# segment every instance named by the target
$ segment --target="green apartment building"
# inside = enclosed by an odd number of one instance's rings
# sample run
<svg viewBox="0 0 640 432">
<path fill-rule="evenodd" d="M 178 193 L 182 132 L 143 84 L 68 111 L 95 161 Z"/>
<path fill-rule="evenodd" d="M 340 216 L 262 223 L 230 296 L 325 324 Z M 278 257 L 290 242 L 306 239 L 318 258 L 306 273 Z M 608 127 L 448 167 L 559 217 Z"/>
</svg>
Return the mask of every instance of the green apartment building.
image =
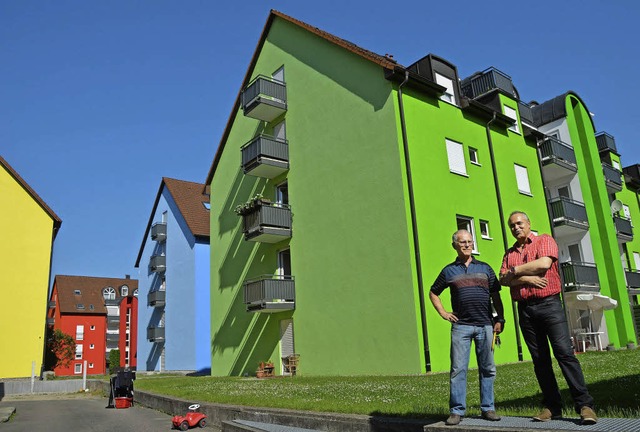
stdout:
<svg viewBox="0 0 640 432">
<path fill-rule="evenodd" d="M 597 285 L 567 285 L 567 289 L 611 297 L 619 303 L 618 308 L 605 312 L 598 323 L 605 341 L 620 346 L 635 338 L 619 244 L 591 119 L 577 95 L 567 94 L 564 116 L 546 114 L 556 100 L 535 107 L 522 102 L 509 76 L 493 68 L 461 80 L 454 65 L 432 54 L 406 67 L 279 12 L 271 11 L 221 140 L 206 182 L 211 186 L 211 250 L 211 294 L 212 376 L 254 374 L 260 362 L 273 361 L 277 375 L 291 373 L 287 359 L 299 354 L 299 372 L 309 375 L 410 374 L 449 370 L 449 324 L 441 319 L 427 300 L 429 288 L 443 266 L 455 259 L 450 234 L 462 227 L 473 232 L 477 258 L 490 264 L 498 272 L 504 249 L 514 242 L 504 226 L 511 210 L 528 212 L 535 232 L 556 234 L 569 226 L 568 239 L 587 234 L 596 268 Z M 508 321 L 496 359 L 499 364 L 528 358 L 517 328 L 508 289 L 501 291 Z M 574 224 L 563 199 L 560 205 L 563 220 L 550 216 L 555 194 L 549 185 L 576 178 L 575 196 L 582 191 L 585 220 Z M 558 137 L 544 133 L 556 122 L 566 123 Z M 595 328 L 579 327 L 582 333 L 596 333 Z M 573 302 L 579 308 L 584 303 L 583 296 Z"/>
</svg>

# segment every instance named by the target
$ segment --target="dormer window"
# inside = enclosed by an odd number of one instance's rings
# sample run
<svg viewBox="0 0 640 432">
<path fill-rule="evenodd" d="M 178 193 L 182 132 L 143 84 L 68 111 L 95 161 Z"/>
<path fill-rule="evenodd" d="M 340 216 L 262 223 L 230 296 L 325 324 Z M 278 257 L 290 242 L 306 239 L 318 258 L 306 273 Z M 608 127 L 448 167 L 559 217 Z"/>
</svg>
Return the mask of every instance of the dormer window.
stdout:
<svg viewBox="0 0 640 432">
<path fill-rule="evenodd" d="M 81 295 L 81 290 L 74 290 L 74 295 Z"/>
<path fill-rule="evenodd" d="M 128 296 L 128 291 L 129 289 L 127 285 L 123 285 L 121 288 L 121 296 L 124 297 Z"/>
<path fill-rule="evenodd" d="M 436 83 L 446 88 L 445 92 L 439 98 L 444 101 L 452 104 L 456 104 L 453 84 L 453 80 L 442 75 L 436 72 L 434 72 Z"/>
<path fill-rule="evenodd" d="M 79 304 L 76 305 L 77 309 L 80 310 L 84 310 L 85 308 L 84 304 L 79 303 Z"/>
<path fill-rule="evenodd" d="M 116 296 L 116 293 L 113 287 L 108 287 L 103 290 L 103 296 L 105 300 L 115 300 Z"/>
</svg>

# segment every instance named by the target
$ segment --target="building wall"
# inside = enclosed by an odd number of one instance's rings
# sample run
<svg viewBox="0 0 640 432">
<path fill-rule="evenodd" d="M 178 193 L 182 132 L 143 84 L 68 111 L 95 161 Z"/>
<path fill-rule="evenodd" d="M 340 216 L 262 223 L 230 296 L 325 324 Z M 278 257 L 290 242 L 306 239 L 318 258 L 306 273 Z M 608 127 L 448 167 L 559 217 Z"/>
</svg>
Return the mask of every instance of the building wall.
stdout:
<svg viewBox="0 0 640 432">
<path fill-rule="evenodd" d="M 292 239 L 271 245 L 244 241 L 240 228 L 241 220 L 232 210 L 258 192 L 274 200 L 274 187 L 284 180 L 285 176 L 268 181 L 244 175 L 240 169 L 240 147 L 264 129 L 260 122 L 237 113 L 212 183 L 211 233 L 212 333 L 212 375 L 235 375 L 254 373 L 260 361 L 273 360 L 279 371 L 280 355 L 279 333 L 281 320 L 293 318 L 295 351 L 300 354 L 300 368 L 305 374 L 418 373 L 423 370 L 418 319 L 415 301 L 416 289 L 409 239 L 406 205 L 392 87 L 384 78 L 382 69 L 315 36 L 288 23 L 275 19 L 253 73 L 269 75 L 284 64 L 288 109 L 285 117 L 291 169 L 286 175 L 293 217 Z M 277 269 L 277 251 L 290 246 L 292 271 L 296 286 L 296 311 L 268 315 L 246 312 L 241 287 L 244 280 L 264 274 L 274 274 Z M 277 120 L 263 130 L 268 134 Z"/>
<path fill-rule="evenodd" d="M 138 298 L 132 295 L 121 298 L 120 309 L 119 347 L 120 355 L 120 365 L 131 368 L 135 370 L 137 366 L 137 358 L 138 304 Z M 127 362 L 127 350 L 129 353 L 129 358 Z M 129 321 L 127 324 L 127 315 L 129 315 Z"/>
<path fill-rule="evenodd" d="M 194 244 L 195 262 L 195 288 L 194 325 L 195 347 L 195 371 L 202 373 L 211 373 L 211 329 L 210 325 L 211 321 L 210 296 L 210 246 L 208 240 L 199 240 Z"/>
<path fill-rule="evenodd" d="M 104 375 L 106 372 L 106 344 L 105 340 L 106 328 L 106 319 L 104 315 L 74 315 L 62 314 L 56 321 L 54 328 L 58 329 L 74 338 L 76 345 L 83 344 L 83 354 L 81 359 L 74 359 L 67 367 L 59 367 L 54 369 L 56 376 L 73 376 L 82 375 L 82 370 L 84 370 L 84 361 L 87 361 L 87 375 Z M 77 325 L 84 325 L 84 336 L 82 340 L 77 339 L 76 334 Z M 80 373 L 76 371 L 77 363 L 81 365 Z M 90 348 L 92 344 L 95 348 Z M 93 325 L 94 329 L 90 330 Z"/>
<path fill-rule="evenodd" d="M 0 347 L 15 347 L 10 354 L 0 357 L 0 378 L 30 377 L 32 373 L 32 363 L 35 362 L 35 374 L 40 375 L 43 358 L 45 338 L 45 326 L 53 235 L 53 220 L 10 174 L 0 165 L 0 236 L 2 240 L 0 244 L 0 260 L 3 264 L 3 268 L 12 270 L 0 272 Z"/>
</svg>

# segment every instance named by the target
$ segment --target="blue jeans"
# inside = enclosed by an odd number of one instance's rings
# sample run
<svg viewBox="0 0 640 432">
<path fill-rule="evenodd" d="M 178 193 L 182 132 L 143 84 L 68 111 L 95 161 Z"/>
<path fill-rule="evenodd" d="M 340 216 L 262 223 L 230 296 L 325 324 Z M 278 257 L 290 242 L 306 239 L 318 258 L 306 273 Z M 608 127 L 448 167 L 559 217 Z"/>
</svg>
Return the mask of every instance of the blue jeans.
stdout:
<svg viewBox="0 0 640 432">
<path fill-rule="evenodd" d="M 467 375 L 472 340 L 474 342 L 479 376 L 481 407 L 482 412 L 494 411 L 494 385 L 496 370 L 491 346 L 493 335 L 493 329 L 492 325 L 478 326 L 463 325 L 453 323 L 451 334 L 451 349 L 450 354 L 451 360 L 450 383 L 450 413 L 464 416 L 466 409 Z"/>
<path fill-rule="evenodd" d="M 574 409 L 579 413 L 582 406 L 588 406 L 593 407 L 594 401 L 588 392 L 582 370 L 579 362 L 574 354 L 564 310 L 558 295 L 555 295 L 527 303 L 522 301 L 518 302 L 519 323 L 521 328 L 523 337 L 527 345 L 533 361 L 534 369 L 543 397 L 543 405 L 549 409 L 555 414 L 562 412 L 562 403 L 561 396 L 553 370 L 549 343 L 567 384 L 574 402 Z"/>
</svg>

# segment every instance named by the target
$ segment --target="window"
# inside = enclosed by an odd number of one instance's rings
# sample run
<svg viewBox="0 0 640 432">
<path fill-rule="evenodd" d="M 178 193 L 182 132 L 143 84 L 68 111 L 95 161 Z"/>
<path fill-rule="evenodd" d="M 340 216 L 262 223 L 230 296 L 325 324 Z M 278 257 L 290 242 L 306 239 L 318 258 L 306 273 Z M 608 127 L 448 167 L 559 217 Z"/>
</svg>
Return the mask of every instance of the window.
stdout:
<svg viewBox="0 0 640 432">
<path fill-rule="evenodd" d="M 121 296 L 125 297 L 129 295 L 128 294 L 129 289 L 127 285 L 123 285 L 121 288 Z"/>
<path fill-rule="evenodd" d="M 473 250 L 474 253 L 478 253 L 475 234 L 474 225 L 474 221 L 471 217 L 456 215 L 457 230 L 465 230 L 471 233 L 473 241 L 474 241 Z"/>
<path fill-rule="evenodd" d="M 89 307 L 89 308 L 92 312 L 95 308 L 93 304 L 90 304 Z"/>
<path fill-rule="evenodd" d="M 90 349 L 94 349 L 95 347 L 95 345 L 94 344 L 90 344 Z"/>
<path fill-rule="evenodd" d="M 516 164 L 514 164 L 517 186 L 520 193 L 532 196 L 528 177 L 528 172 L 526 167 Z"/>
<path fill-rule="evenodd" d="M 446 88 L 444 94 L 440 96 L 440 99 L 444 101 L 452 104 L 456 104 L 453 84 L 453 80 L 444 76 L 439 74 L 436 71 L 435 75 L 436 83 Z"/>
<path fill-rule="evenodd" d="M 636 252 L 633 252 L 633 253 L 635 268 L 636 271 L 640 271 L 640 253 Z"/>
<path fill-rule="evenodd" d="M 571 199 L 570 188 L 569 186 L 558 187 L 558 193 L 559 197 L 563 197 L 566 198 Z"/>
<path fill-rule="evenodd" d="M 77 374 L 81 374 L 82 372 L 82 364 L 80 363 L 76 363 L 74 367 L 74 373 Z"/>
<path fill-rule="evenodd" d="M 278 252 L 278 273 L 282 279 L 290 279 L 292 274 L 291 267 L 291 258 L 290 249 L 286 249 Z"/>
<path fill-rule="evenodd" d="M 469 153 L 469 158 L 471 163 L 478 165 L 480 165 L 478 157 L 478 153 L 477 149 L 471 147 L 470 146 L 468 151 Z"/>
<path fill-rule="evenodd" d="M 508 129 L 518 133 L 520 133 L 519 128 L 516 110 L 506 105 L 503 106 L 503 107 L 505 115 L 513 120 L 514 120 L 514 124 Z"/>
<path fill-rule="evenodd" d="M 283 121 L 274 126 L 273 131 L 273 135 L 277 140 L 286 141 L 286 126 L 285 121 Z"/>
<path fill-rule="evenodd" d="M 111 287 L 108 287 L 103 290 L 103 296 L 105 300 L 115 300 L 116 296 L 116 294 L 115 289 Z"/>
<path fill-rule="evenodd" d="M 83 345 L 81 344 L 76 344 L 75 360 L 76 359 L 82 359 L 83 351 Z"/>
<path fill-rule="evenodd" d="M 211 207 L 210 202 L 202 202 L 202 203 L 205 208 L 205 209 L 209 211 Z"/>
<path fill-rule="evenodd" d="M 289 205 L 288 184 L 285 180 L 285 182 L 277 186 L 276 187 L 276 204 L 280 204 Z"/>
<path fill-rule="evenodd" d="M 448 158 L 450 172 L 467 176 L 467 174 L 465 162 L 463 148 L 463 144 L 447 139 L 446 142 L 446 146 Z"/>
<path fill-rule="evenodd" d="M 574 244 L 568 245 L 569 257 L 570 255 L 570 261 L 574 263 L 581 263 L 582 261 L 582 255 L 581 250 L 579 242 L 578 244 Z"/>
<path fill-rule="evenodd" d="M 83 340 L 84 336 L 84 325 L 77 325 L 76 328 L 76 340 Z"/>
<path fill-rule="evenodd" d="M 95 325 L 91 325 L 90 328 L 90 330 L 95 330 Z"/>
<path fill-rule="evenodd" d="M 283 83 L 285 82 L 284 71 L 284 66 L 283 66 L 279 68 L 272 74 L 272 78 Z"/>
<path fill-rule="evenodd" d="M 81 295 L 81 290 L 74 290 L 74 295 Z"/>
<path fill-rule="evenodd" d="M 491 239 L 489 228 L 489 222 L 484 220 L 480 220 L 479 222 L 481 237 L 485 239 Z"/>
<path fill-rule="evenodd" d="M 613 166 L 616 170 L 621 171 L 620 167 L 620 163 L 618 161 L 614 160 L 612 160 L 612 164 Z"/>
<path fill-rule="evenodd" d="M 136 297 L 138 297 L 138 289 L 135 289 L 133 292 L 133 296 Z"/>
<path fill-rule="evenodd" d="M 89 363 L 88 366 L 88 368 L 94 368 L 94 364 L 93 363 Z"/>
<path fill-rule="evenodd" d="M 76 305 L 77 309 L 80 310 L 84 310 L 85 308 L 84 304 L 79 303 L 79 304 Z"/>
</svg>

